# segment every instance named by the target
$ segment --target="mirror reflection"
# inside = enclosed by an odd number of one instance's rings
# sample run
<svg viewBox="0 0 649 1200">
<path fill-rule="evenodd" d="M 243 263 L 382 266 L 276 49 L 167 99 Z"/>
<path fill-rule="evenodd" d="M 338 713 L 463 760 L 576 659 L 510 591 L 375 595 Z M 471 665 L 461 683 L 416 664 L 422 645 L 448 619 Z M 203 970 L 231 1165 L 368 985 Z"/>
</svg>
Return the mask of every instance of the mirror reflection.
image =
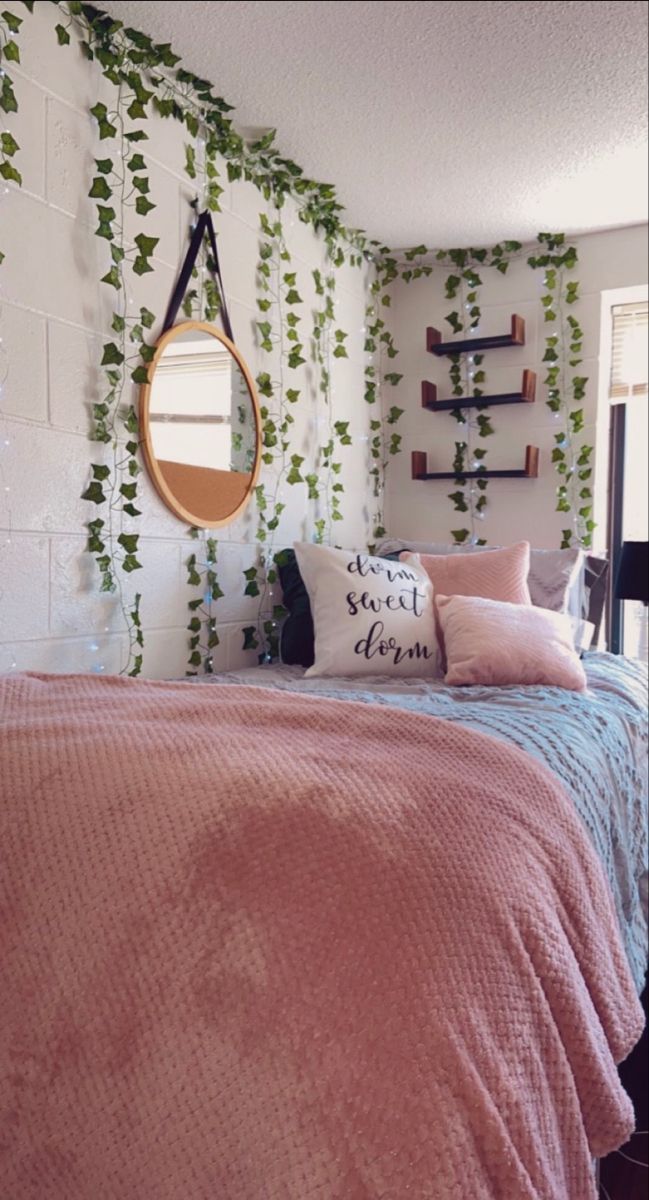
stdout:
<svg viewBox="0 0 649 1200">
<path fill-rule="evenodd" d="M 173 328 L 161 338 L 143 395 L 143 427 L 145 448 L 153 479 L 167 504 L 183 519 L 207 527 L 215 527 L 233 518 L 245 505 L 257 476 L 259 447 L 258 408 L 251 377 L 235 346 L 218 330 L 202 323 L 188 322 Z"/>
</svg>

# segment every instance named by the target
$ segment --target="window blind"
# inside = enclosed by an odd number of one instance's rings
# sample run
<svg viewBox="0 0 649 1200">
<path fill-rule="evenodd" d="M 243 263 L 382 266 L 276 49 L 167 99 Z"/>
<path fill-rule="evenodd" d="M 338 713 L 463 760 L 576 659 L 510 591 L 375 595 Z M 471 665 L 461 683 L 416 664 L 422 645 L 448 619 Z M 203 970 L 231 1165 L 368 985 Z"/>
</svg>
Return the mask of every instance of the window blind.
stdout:
<svg viewBox="0 0 649 1200">
<path fill-rule="evenodd" d="M 649 303 L 645 301 L 614 306 L 612 310 L 613 326 L 612 358 L 609 394 L 611 400 L 619 401 L 638 396 L 647 396 L 649 388 Z"/>
</svg>

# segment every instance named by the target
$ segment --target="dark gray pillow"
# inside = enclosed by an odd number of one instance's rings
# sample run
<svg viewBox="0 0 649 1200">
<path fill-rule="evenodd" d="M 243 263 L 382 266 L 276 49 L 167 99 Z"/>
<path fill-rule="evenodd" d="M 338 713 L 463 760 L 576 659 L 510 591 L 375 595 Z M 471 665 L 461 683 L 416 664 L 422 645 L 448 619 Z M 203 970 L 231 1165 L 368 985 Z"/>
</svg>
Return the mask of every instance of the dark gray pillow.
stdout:
<svg viewBox="0 0 649 1200">
<path fill-rule="evenodd" d="M 609 564 L 608 559 L 587 555 L 585 565 L 584 585 L 586 596 L 586 619 L 594 625 L 592 645 L 597 646 L 602 621 L 605 609 L 608 583 Z"/>
</svg>

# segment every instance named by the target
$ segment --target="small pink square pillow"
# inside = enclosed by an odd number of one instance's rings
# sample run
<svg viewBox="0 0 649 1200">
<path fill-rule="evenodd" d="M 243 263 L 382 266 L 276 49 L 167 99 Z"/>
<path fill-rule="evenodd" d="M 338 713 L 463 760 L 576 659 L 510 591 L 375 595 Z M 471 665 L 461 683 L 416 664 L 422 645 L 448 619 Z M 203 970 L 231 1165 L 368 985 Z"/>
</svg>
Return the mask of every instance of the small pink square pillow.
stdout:
<svg viewBox="0 0 649 1200">
<path fill-rule="evenodd" d="M 520 605 L 532 605 L 527 581 L 530 562 L 530 544 L 524 541 L 509 547 L 464 555 L 445 554 L 441 555 L 411 555 L 406 552 L 400 555 L 402 561 L 420 565 L 429 576 L 436 594 L 468 596 L 473 596 Z"/>
<path fill-rule="evenodd" d="M 584 669 L 574 647 L 572 623 L 569 615 L 532 606 L 511 604 L 475 597 L 437 595 L 434 600 L 444 641 L 447 665 L 445 682 L 450 685 L 538 685 L 555 686 L 583 692 L 587 685 Z"/>
</svg>

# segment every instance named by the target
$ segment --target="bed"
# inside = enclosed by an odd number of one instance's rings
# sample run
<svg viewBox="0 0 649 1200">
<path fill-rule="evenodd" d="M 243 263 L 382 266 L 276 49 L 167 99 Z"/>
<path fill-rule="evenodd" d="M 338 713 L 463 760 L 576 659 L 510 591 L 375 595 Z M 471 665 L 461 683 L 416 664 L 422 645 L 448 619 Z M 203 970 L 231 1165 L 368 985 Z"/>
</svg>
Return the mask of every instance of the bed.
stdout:
<svg viewBox="0 0 649 1200">
<path fill-rule="evenodd" d="M 611 887 L 624 942 L 637 990 L 642 991 L 647 963 L 647 671 L 643 662 L 605 653 L 589 652 L 584 659 L 590 688 L 587 697 L 559 688 L 530 688 L 448 687 L 439 679 L 378 677 L 367 679 L 308 677 L 300 666 L 268 665 L 206 677 L 206 682 L 217 685 L 242 684 L 396 707 L 440 717 L 508 741 L 536 757 L 558 776 L 571 798 L 590 835 Z"/>
<path fill-rule="evenodd" d="M 2 947 L 0 1192 L 14 1200 L 380 1200 L 592 1200 L 596 1195 L 592 1161 L 624 1143 L 633 1127 L 633 1111 L 615 1069 L 637 1043 L 645 1020 L 638 1000 L 646 964 L 646 678 L 639 664 L 591 653 L 585 695 L 554 688 L 453 688 L 423 679 L 312 679 L 296 668 L 266 666 L 184 683 L 24 675 L 0 679 L 2 805 Z"/>
</svg>

